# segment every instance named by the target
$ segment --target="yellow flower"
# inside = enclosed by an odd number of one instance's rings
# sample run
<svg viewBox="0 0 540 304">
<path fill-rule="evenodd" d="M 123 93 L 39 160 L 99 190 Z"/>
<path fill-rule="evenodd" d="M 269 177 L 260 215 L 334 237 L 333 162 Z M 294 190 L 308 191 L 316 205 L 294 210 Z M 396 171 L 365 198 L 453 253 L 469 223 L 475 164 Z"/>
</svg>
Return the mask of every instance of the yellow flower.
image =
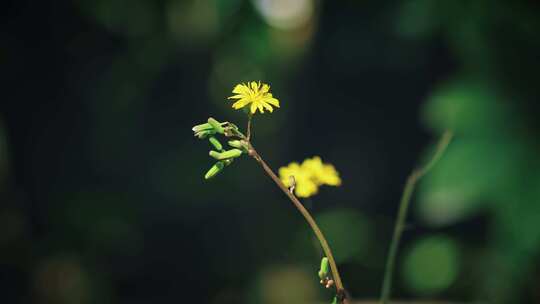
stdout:
<svg viewBox="0 0 540 304">
<path fill-rule="evenodd" d="M 322 185 L 338 186 L 341 185 L 341 180 L 337 171 L 332 164 L 323 164 L 321 158 L 317 156 L 313 157 L 314 158 L 304 160 L 302 166 L 306 171 L 310 172 L 313 178 L 317 184 Z"/>
<path fill-rule="evenodd" d="M 322 185 L 338 186 L 341 185 L 341 180 L 337 171 L 333 165 L 323 163 L 320 157 L 316 156 L 315 157 L 304 160 L 301 165 L 295 162 L 290 163 L 288 166 L 279 168 L 279 172 L 280 178 L 286 187 L 292 187 L 290 176 L 294 176 L 295 184 L 295 194 L 299 197 L 308 197 L 318 193 L 318 187 Z"/>
<path fill-rule="evenodd" d="M 228 99 L 237 99 L 232 106 L 235 109 L 240 109 L 250 105 L 250 113 L 253 114 L 258 110 L 262 113 L 264 113 L 264 109 L 268 110 L 269 112 L 273 112 L 273 106 L 280 108 L 279 107 L 279 101 L 275 98 L 272 95 L 269 91 L 270 89 L 270 85 L 263 83 L 253 81 L 247 84 L 244 83 L 236 85 L 232 91 L 235 95 L 228 97 Z"/>
<path fill-rule="evenodd" d="M 288 166 L 279 168 L 279 172 L 280 178 L 284 185 L 288 187 L 292 186 L 292 181 L 290 177 L 293 176 L 294 178 L 295 186 L 294 191 L 296 196 L 301 197 L 308 197 L 313 195 L 318 192 L 318 186 L 311 178 L 310 174 L 304 170 L 298 163 L 292 161 Z"/>
</svg>

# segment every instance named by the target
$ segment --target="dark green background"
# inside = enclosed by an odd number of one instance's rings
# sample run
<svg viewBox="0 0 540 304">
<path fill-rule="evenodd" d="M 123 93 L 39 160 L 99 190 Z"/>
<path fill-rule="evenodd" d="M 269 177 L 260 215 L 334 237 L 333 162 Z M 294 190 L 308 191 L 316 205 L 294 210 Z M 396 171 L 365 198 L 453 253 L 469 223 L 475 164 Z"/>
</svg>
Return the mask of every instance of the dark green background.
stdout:
<svg viewBox="0 0 540 304">
<path fill-rule="evenodd" d="M 394 293 L 397 298 L 418 299 L 429 298 L 496 303 L 540 303 L 539 283 L 540 213 L 539 103 L 540 23 L 538 1 L 384 1 L 100 0 L 38 1 L 21 0 L 2 3 L 0 53 L 0 301 L 4 303 L 300 303 L 329 302 L 331 294 L 318 285 L 317 271 L 320 253 L 302 218 L 251 158 L 240 159 L 214 180 L 204 182 L 203 175 L 211 165 L 208 143 L 194 139 L 190 128 L 211 116 L 244 125 L 245 115 L 231 109 L 227 97 L 236 83 L 258 79 L 270 84 L 282 107 L 273 114 L 257 115 L 254 121 L 254 144 L 273 168 L 316 155 L 336 166 L 344 180 L 341 188 L 328 187 L 304 203 L 315 214 L 335 251 L 346 286 L 356 298 L 377 298 L 382 280 L 384 260 L 402 187 L 409 172 L 429 155 L 431 145 L 446 128 L 454 130 L 455 138 L 442 160 L 420 185 L 414 199 L 398 262 Z M 297 7 L 313 7 L 312 14 L 291 18 L 296 27 L 282 28 L 287 22 L 270 22 L 262 7 L 270 2 L 287 14 Z"/>
</svg>

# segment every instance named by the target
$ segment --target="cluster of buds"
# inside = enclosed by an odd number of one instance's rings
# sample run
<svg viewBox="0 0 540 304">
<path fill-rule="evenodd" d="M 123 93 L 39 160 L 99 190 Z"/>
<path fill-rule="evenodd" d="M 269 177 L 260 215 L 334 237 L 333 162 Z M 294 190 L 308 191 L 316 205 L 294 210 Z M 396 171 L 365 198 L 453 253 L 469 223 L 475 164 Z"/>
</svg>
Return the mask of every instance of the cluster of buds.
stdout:
<svg viewBox="0 0 540 304">
<path fill-rule="evenodd" d="M 329 273 L 329 262 L 327 257 L 323 257 L 321 261 L 320 271 L 319 269 L 318 275 L 320 279 L 320 283 L 325 286 L 326 289 L 331 288 L 334 284 L 334 280 L 330 278 Z"/>
<path fill-rule="evenodd" d="M 239 157 L 248 151 L 248 145 L 243 139 L 239 140 L 229 140 L 227 144 L 233 148 L 226 151 L 220 141 L 214 135 L 220 134 L 229 137 L 238 136 L 242 137 L 243 135 L 239 132 L 237 127 L 233 124 L 228 122 L 220 122 L 210 117 L 207 122 L 193 127 L 194 135 L 200 139 L 207 139 L 211 145 L 215 150 L 211 150 L 208 154 L 218 161 L 209 169 L 205 175 L 205 179 L 209 179 L 215 176 L 223 170 L 224 168 L 232 163 L 234 159 Z"/>
</svg>

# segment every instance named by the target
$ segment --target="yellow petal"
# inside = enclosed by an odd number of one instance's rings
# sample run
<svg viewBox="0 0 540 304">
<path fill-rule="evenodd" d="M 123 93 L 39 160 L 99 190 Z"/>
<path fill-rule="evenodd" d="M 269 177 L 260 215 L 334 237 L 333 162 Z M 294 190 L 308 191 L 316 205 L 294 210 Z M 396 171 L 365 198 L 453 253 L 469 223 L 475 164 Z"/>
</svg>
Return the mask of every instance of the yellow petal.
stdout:
<svg viewBox="0 0 540 304">
<path fill-rule="evenodd" d="M 249 87 L 248 87 L 244 84 L 239 84 L 235 86 L 232 92 L 236 94 L 249 94 Z"/>
<path fill-rule="evenodd" d="M 261 102 L 264 107 L 271 113 L 273 112 L 273 110 L 272 106 L 265 102 Z"/>
<path fill-rule="evenodd" d="M 324 180 L 325 184 L 332 186 L 337 186 L 341 185 L 341 180 L 337 171 L 334 167 L 333 165 L 325 165 L 323 170 L 324 174 Z"/>
<path fill-rule="evenodd" d="M 279 105 L 279 101 L 276 99 L 272 97 L 271 94 L 267 94 L 271 96 L 268 97 L 264 98 L 264 101 L 275 106 L 279 108 L 280 107 Z"/>
<path fill-rule="evenodd" d="M 295 162 L 291 162 L 288 166 L 282 167 L 279 168 L 279 175 L 281 180 L 285 185 L 290 186 L 290 176 L 294 176 L 296 180 L 297 179 L 302 175 L 300 170 L 300 166 L 299 164 Z"/>
<path fill-rule="evenodd" d="M 239 95 L 236 95 L 228 97 L 228 99 L 240 99 L 246 97 L 246 96 L 242 94 L 237 94 Z"/>
<path fill-rule="evenodd" d="M 250 100 L 247 98 L 243 98 L 245 99 L 241 99 L 235 102 L 232 106 L 234 109 L 238 109 L 242 108 L 248 104 L 249 104 Z"/>
<path fill-rule="evenodd" d="M 253 114 L 256 112 L 257 108 L 256 104 L 253 102 L 251 104 L 250 112 Z"/>
<path fill-rule="evenodd" d="M 258 87 L 257 82 L 253 81 L 251 83 L 251 89 L 256 92 L 258 89 Z"/>
<path fill-rule="evenodd" d="M 309 181 L 309 179 L 298 179 L 296 183 L 295 194 L 299 197 L 309 197 L 316 194 L 318 192 L 318 188 L 317 185 Z"/>
</svg>

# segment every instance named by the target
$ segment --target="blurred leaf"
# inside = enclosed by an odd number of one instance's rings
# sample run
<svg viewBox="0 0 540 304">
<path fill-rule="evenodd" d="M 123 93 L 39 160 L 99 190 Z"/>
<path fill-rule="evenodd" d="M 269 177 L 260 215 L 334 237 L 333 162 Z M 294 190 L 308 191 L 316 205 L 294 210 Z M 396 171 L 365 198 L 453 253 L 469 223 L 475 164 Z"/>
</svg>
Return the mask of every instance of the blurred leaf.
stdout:
<svg viewBox="0 0 540 304">
<path fill-rule="evenodd" d="M 419 212 L 425 221 L 437 225 L 450 224 L 469 216 L 483 206 L 483 203 L 497 196 L 499 191 L 505 191 L 508 184 L 508 178 L 516 173 L 516 162 L 522 155 L 520 145 L 513 141 L 482 139 L 466 139 L 458 137 L 452 142 L 444 156 L 428 175 L 422 180 L 419 195 Z"/>
<path fill-rule="evenodd" d="M 412 290 L 420 294 L 435 294 L 449 287 L 455 280 L 459 272 L 460 262 L 458 253 L 458 249 L 454 241 L 444 236 L 431 236 L 415 243 L 411 249 L 406 253 L 403 268 L 403 274 L 406 285 Z"/>
<path fill-rule="evenodd" d="M 156 30 L 160 17 L 158 14 L 158 8 L 154 1 L 148 0 L 78 0 L 81 9 L 85 13 L 97 23 L 113 32 L 123 34 L 130 36 L 137 36 L 150 34 Z"/>
<path fill-rule="evenodd" d="M 351 209 L 340 209 L 324 213 L 315 217 L 325 235 L 333 251 L 336 262 L 340 263 L 356 259 L 360 259 L 370 252 L 370 245 L 372 236 L 371 225 L 369 221 L 361 214 Z"/>
<path fill-rule="evenodd" d="M 315 303 L 318 295 L 318 282 L 313 273 L 297 267 L 281 265 L 275 265 L 268 268 L 260 274 L 257 280 L 257 297 L 254 299 L 250 299 L 249 303 L 274 304 L 280 304 L 295 303 L 302 304 Z"/>
<path fill-rule="evenodd" d="M 504 103 L 493 85 L 478 80 L 462 78 L 445 84 L 436 89 L 429 99 L 424 110 L 424 119 L 430 127 L 440 131 L 450 129 L 459 135 L 492 136 L 498 136 L 502 133 L 506 134 L 513 128 L 514 128 L 511 109 L 508 104 Z"/>
<path fill-rule="evenodd" d="M 77 258 L 61 256 L 57 256 L 49 258 L 40 261 L 34 275 L 34 289 L 39 299 L 38 302 L 47 303 L 91 303 L 91 286 L 88 274 L 80 263 Z"/>
<path fill-rule="evenodd" d="M 411 1 L 405 1 L 401 7 L 397 19 L 397 29 L 398 33 L 404 36 L 424 37 L 433 33 L 440 22 L 440 15 L 436 13 L 440 9 L 437 7 L 443 3 L 427 0 L 413 0 Z"/>
</svg>

